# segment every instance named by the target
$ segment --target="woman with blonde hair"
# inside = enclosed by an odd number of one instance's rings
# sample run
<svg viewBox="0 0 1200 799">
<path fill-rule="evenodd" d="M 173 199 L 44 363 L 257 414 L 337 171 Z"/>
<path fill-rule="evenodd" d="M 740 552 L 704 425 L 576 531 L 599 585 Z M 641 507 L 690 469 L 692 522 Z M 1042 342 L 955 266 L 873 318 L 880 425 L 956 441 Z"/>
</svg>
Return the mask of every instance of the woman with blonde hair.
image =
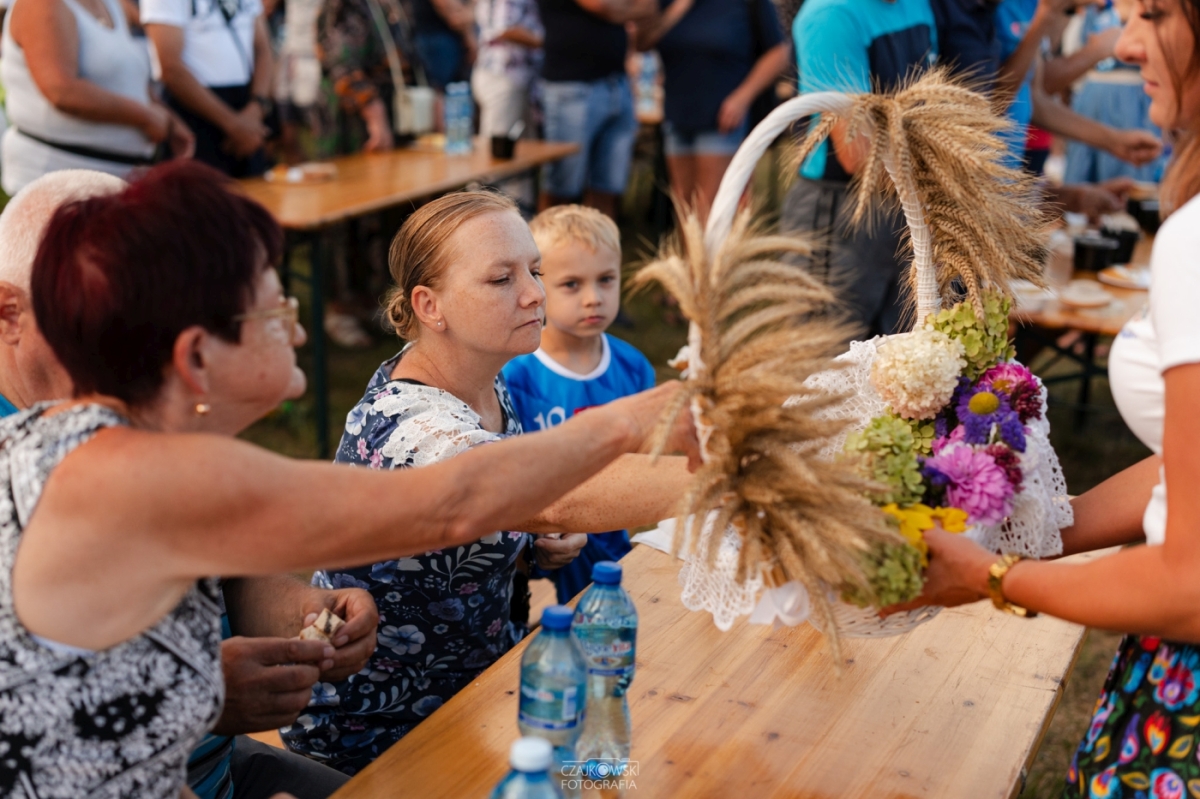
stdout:
<svg viewBox="0 0 1200 799">
<path fill-rule="evenodd" d="M 554 569 L 570 561 L 586 543 L 586 535 L 534 539 L 526 533 L 607 530 L 648 524 L 671 515 L 689 476 L 683 458 L 666 458 L 654 465 L 647 456 L 629 455 L 538 518 L 516 528 L 502 526 L 468 545 L 427 552 L 419 556 L 317 573 L 328 585 L 367 588 L 381 610 L 377 650 L 364 670 L 314 695 L 313 705 L 282 735 L 289 746 L 351 774 L 363 768 L 510 649 L 523 636 L 523 620 L 511 618 L 514 576 L 533 563 Z M 399 336 L 410 343 L 377 370 L 359 404 L 349 414 L 336 460 L 384 470 L 429 466 L 484 444 L 516 436 L 523 431 L 500 372 L 510 359 L 538 349 L 546 299 L 540 280 L 540 253 L 512 200 L 491 192 L 462 192 L 437 199 L 410 216 L 394 239 L 388 260 L 395 284 L 386 310 Z"/>
<path fill-rule="evenodd" d="M 214 171 L 191 161 L 155 168 L 122 192 L 65 205 L 51 219 L 34 264 L 30 290 L 38 326 L 75 387 L 75 399 L 58 404 L 41 403 L 0 425 L 0 795 L 16 797 L 135 797 L 175 799 L 183 787 L 187 755 L 220 714 L 223 697 L 220 657 L 220 614 L 213 576 L 235 577 L 343 566 L 465 544 L 498 527 L 518 525 L 623 454 L 640 448 L 672 389 L 660 387 L 541 434 L 490 446 L 423 470 L 379 473 L 278 457 L 232 437 L 305 386 L 293 349 L 305 339 L 271 265 L 280 256 L 282 233 L 265 209 L 236 192 Z M 325 669 L 337 653 L 329 646 Z"/>
<path fill-rule="evenodd" d="M 1200 429 L 1200 319 L 1194 311 L 1200 303 L 1200 91 L 1200 0 L 1140 0 L 1116 46 L 1117 57 L 1140 68 L 1150 100 L 1150 117 L 1161 129 L 1177 131 L 1178 153 L 1163 186 L 1164 207 L 1173 209 L 1157 236 L 1152 257 L 1152 283 L 1147 311 L 1130 321 L 1114 343 L 1109 364 L 1114 399 L 1128 426 L 1155 454 L 1074 500 L 1075 525 L 1063 531 L 1064 554 L 1139 543 L 1083 564 L 1025 561 L 1011 555 L 998 559 L 966 538 L 935 529 L 926 534 L 932 556 L 922 603 L 954 605 L 990 597 L 997 607 L 1020 613 L 1041 612 L 1093 627 L 1127 631 L 1087 732 L 1068 773 L 1064 797 L 1119 796 L 1123 786 L 1156 797 L 1196 795 L 1200 781 L 1196 739 L 1200 707 L 1200 537 Z"/>
</svg>

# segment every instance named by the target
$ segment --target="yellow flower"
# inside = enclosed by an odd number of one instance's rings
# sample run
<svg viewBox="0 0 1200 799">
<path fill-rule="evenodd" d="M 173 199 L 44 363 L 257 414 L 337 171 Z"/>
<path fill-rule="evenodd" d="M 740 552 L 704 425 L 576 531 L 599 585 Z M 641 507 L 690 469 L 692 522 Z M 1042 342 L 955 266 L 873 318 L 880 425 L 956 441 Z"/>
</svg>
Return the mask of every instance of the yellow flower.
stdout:
<svg viewBox="0 0 1200 799">
<path fill-rule="evenodd" d="M 953 507 L 935 508 L 919 503 L 901 508 L 895 502 L 884 506 L 882 510 L 896 520 L 901 534 L 907 542 L 921 553 L 923 565 L 927 564 L 926 557 L 929 549 L 923 534 L 925 530 L 932 529 L 936 522 L 940 522 L 943 529 L 952 533 L 963 533 L 966 528 L 967 512 Z"/>
</svg>

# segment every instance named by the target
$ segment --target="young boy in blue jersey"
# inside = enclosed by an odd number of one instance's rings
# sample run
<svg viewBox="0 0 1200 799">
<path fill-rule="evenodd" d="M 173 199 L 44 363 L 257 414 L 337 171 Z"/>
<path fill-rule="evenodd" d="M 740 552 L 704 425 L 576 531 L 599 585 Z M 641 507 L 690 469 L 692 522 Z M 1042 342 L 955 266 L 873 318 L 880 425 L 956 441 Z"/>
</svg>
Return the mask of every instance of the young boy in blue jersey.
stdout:
<svg viewBox="0 0 1200 799">
<path fill-rule="evenodd" d="M 566 205 L 549 208 L 535 218 L 529 226 L 542 256 L 542 279 L 547 297 L 540 348 L 534 353 L 513 359 L 502 371 L 524 430 L 528 432 L 551 428 L 582 411 L 655 386 L 655 373 L 649 361 L 634 346 L 604 333 L 619 311 L 621 255 L 619 232 L 615 223 L 600 211 L 579 205 Z M 573 563 L 554 572 L 534 573 L 555 580 L 559 602 L 565 602 L 589 585 L 592 565 L 601 560 L 618 560 L 631 550 L 627 530 L 590 534 L 588 543 Z"/>
</svg>

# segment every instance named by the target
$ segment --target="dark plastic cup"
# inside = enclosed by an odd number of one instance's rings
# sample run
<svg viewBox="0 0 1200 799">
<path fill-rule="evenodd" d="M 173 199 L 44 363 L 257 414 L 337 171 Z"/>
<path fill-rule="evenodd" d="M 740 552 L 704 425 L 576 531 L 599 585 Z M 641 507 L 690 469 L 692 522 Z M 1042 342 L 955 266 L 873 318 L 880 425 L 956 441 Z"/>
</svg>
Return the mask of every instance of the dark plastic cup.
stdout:
<svg viewBox="0 0 1200 799">
<path fill-rule="evenodd" d="M 511 160 L 515 154 L 516 140 L 505 136 L 491 136 L 491 153 L 493 158 L 499 160 Z"/>
<path fill-rule="evenodd" d="M 1103 237 L 1118 241 L 1118 247 L 1113 253 L 1111 261 L 1114 264 L 1127 264 L 1131 262 L 1135 248 L 1140 236 L 1139 232 L 1135 230 L 1116 230 L 1105 227 L 1100 230 Z"/>
<path fill-rule="evenodd" d="M 1155 235 L 1161 223 L 1159 199 L 1141 199 L 1130 197 L 1127 201 L 1127 210 L 1137 221 L 1142 230 L 1148 235 Z"/>
<path fill-rule="evenodd" d="M 1097 235 L 1088 235 L 1075 238 L 1074 265 L 1075 271 L 1086 271 L 1097 272 L 1106 268 L 1113 262 L 1113 256 L 1120 245 L 1116 240 Z"/>
</svg>

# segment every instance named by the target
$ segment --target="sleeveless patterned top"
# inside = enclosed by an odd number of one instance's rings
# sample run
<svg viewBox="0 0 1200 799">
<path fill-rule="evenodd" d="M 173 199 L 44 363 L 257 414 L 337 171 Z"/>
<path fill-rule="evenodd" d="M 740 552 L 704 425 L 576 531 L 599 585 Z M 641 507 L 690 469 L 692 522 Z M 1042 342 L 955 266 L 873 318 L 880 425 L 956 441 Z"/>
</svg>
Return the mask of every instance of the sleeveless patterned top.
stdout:
<svg viewBox="0 0 1200 799">
<path fill-rule="evenodd" d="M 220 616 L 215 579 L 198 582 L 171 612 L 143 633 L 108 649 L 92 653 L 35 639 L 15 616 L 12 589 L 12 571 L 20 537 L 36 507 L 49 474 L 63 458 L 102 429 L 128 423 L 121 416 L 101 406 L 85 405 L 46 417 L 48 402 L 0 422 L 0 796 L 30 799 L 137 797 L 141 799 L 177 799 L 184 784 L 187 755 L 218 718 L 225 695 L 219 660 Z"/>
</svg>

